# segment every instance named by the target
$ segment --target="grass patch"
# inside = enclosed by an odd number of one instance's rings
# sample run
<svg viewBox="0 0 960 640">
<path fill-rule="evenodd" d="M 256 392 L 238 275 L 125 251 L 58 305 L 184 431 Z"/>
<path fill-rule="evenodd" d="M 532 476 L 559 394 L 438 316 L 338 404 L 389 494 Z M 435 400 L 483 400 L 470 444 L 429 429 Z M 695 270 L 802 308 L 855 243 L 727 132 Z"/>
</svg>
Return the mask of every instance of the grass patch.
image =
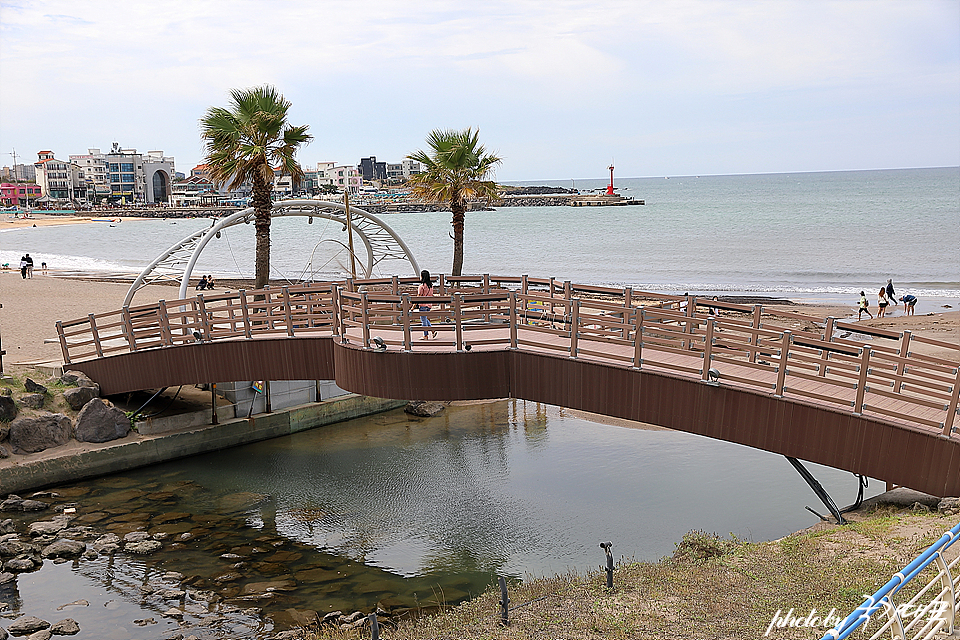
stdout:
<svg viewBox="0 0 960 640">
<path fill-rule="evenodd" d="M 554 639 L 574 640 L 654 638 L 661 639 L 761 639 L 777 611 L 803 611 L 805 616 L 814 608 L 823 615 L 833 609 L 843 618 L 940 535 L 957 523 L 953 517 L 884 508 L 869 514 L 850 514 L 856 521 L 842 527 L 823 524 L 776 541 L 752 543 L 695 530 L 684 536 L 673 555 L 656 562 L 623 562 L 615 570 L 613 590 L 607 590 L 605 573 L 574 574 L 538 579 L 511 587 L 510 627 L 499 625 L 499 591 L 493 588 L 471 601 L 433 615 L 401 622 L 398 629 L 382 627 L 380 637 L 386 640 L 497 640 Z M 361 631 L 322 630 L 306 636 L 313 640 L 335 640 L 371 637 L 368 629 Z M 827 629 L 777 629 L 769 636 L 781 639 L 819 638 Z"/>
</svg>

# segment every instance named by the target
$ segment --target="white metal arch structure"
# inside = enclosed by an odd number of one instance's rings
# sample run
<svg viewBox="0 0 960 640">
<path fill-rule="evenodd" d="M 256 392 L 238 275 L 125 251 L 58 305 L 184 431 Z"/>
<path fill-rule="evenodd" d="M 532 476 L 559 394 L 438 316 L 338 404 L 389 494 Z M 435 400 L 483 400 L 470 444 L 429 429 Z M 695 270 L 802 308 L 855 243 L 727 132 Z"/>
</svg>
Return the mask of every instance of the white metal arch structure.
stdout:
<svg viewBox="0 0 960 640">
<path fill-rule="evenodd" d="M 126 294 L 123 305 L 128 307 L 137 291 L 148 284 L 165 280 L 180 280 L 179 299 L 187 298 L 190 277 L 203 248 L 225 228 L 254 221 L 255 213 L 254 208 L 247 208 L 218 220 L 211 226 L 187 236 L 166 250 L 150 263 L 138 276 Z M 365 278 L 371 278 L 374 267 L 384 259 L 405 259 L 411 264 L 414 276 L 419 276 L 420 269 L 414 256 L 399 235 L 377 217 L 361 208 L 350 206 L 351 226 L 366 248 L 367 258 L 363 266 Z M 273 205 L 271 218 L 294 216 L 317 217 L 341 223 L 346 231 L 346 207 L 340 203 L 307 199 L 281 201 Z"/>
</svg>

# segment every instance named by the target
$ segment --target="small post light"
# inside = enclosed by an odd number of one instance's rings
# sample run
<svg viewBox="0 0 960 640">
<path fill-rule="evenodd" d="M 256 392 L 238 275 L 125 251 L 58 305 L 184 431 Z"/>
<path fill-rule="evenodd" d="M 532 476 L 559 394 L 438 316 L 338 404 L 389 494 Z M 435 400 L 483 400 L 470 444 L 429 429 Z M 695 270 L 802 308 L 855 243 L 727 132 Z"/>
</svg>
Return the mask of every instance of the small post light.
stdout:
<svg viewBox="0 0 960 640">
<path fill-rule="evenodd" d="M 604 549 L 606 556 L 606 567 L 605 567 L 607 578 L 607 589 L 613 589 L 613 579 L 614 561 L 611 549 L 612 549 L 612 542 L 608 541 L 609 542 L 600 542 L 599 547 Z"/>
<path fill-rule="evenodd" d="M 196 342 L 198 343 L 202 343 L 203 341 L 201 332 L 198 330 L 193 330 L 193 338 L 194 336 Z"/>
<path fill-rule="evenodd" d="M 715 368 L 710 368 L 708 371 L 708 375 L 710 382 L 718 384 L 720 376 L 719 370 Z"/>
<path fill-rule="evenodd" d="M 387 349 L 387 345 L 383 339 L 378 336 L 374 336 L 371 340 L 374 350 L 378 352 L 385 352 Z"/>
</svg>

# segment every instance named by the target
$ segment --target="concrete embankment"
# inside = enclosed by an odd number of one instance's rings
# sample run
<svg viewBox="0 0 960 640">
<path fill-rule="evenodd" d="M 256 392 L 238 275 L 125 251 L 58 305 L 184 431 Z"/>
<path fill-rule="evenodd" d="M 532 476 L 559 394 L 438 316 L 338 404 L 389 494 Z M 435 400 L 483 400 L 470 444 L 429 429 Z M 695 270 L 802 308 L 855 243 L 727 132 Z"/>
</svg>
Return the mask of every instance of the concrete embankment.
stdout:
<svg viewBox="0 0 960 640">
<path fill-rule="evenodd" d="M 404 406 L 405 401 L 383 399 L 350 394 L 321 402 L 308 404 L 246 418 L 233 419 L 220 424 L 191 427 L 155 435 L 133 434 L 122 440 L 101 444 L 80 443 L 73 441 L 66 445 L 38 453 L 0 461 L 0 495 L 26 492 L 50 486 L 108 474 L 286 435 Z"/>
</svg>

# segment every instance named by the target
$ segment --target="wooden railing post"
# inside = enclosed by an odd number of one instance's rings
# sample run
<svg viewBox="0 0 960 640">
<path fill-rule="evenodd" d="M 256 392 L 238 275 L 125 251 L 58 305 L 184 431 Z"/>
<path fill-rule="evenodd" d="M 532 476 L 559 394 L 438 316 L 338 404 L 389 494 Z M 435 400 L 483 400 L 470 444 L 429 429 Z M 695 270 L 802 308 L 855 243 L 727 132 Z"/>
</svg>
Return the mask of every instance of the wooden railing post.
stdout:
<svg viewBox="0 0 960 640">
<path fill-rule="evenodd" d="M 397 275 L 393 275 L 391 279 L 391 292 L 393 296 L 399 295 L 399 278 Z"/>
<path fill-rule="evenodd" d="M 57 321 L 56 325 L 64 362 L 66 364 L 71 364 L 68 346 L 64 332 L 62 321 Z"/>
<path fill-rule="evenodd" d="M 632 295 L 633 291 L 631 286 L 624 288 L 624 304 L 625 310 L 621 319 L 624 326 L 621 331 L 621 336 L 624 340 L 628 339 L 630 316 L 633 308 L 632 303 Z"/>
<path fill-rule="evenodd" d="M 197 305 L 201 326 L 203 330 L 203 337 L 205 341 L 211 340 L 211 328 L 206 310 L 204 297 L 203 294 L 197 294 Z"/>
<path fill-rule="evenodd" d="M 486 297 L 490 292 L 490 281 L 489 274 L 483 274 L 482 287 L 483 293 Z M 491 315 L 489 312 L 491 305 L 489 301 L 485 301 L 483 304 L 483 308 L 487 313 L 484 314 L 484 321 L 490 324 L 491 320 Z"/>
<path fill-rule="evenodd" d="M 792 336 L 792 332 L 788 330 L 784 330 L 783 335 L 780 352 L 780 356 L 777 371 L 777 381 L 774 395 L 781 398 L 784 394 L 785 378 L 787 371 L 787 364 L 789 348 Z"/>
<path fill-rule="evenodd" d="M 947 407 L 947 411 L 943 425 L 942 435 L 948 437 L 952 437 L 953 425 L 956 417 L 958 406 L 960 403 L 960 366 L 957 369 L 950 400 Z"/>
<path fill-rule="evenodd" d="M 578 348 L 579 318 L 580 302 L 580 298 L 574 298 L 570 303 L 571 322 L 570 333 L 570 358 L 577 358 Z"/>
<path fill-rule="evenodd" d="M 510 349 L 515 350 L 518 348 L 518 326 L 517 297 L 516 291 L 510 291 Z"/>
<path fill-rule="evenodd" d="M 527 295 L 529 290 L 528 275 L 522 275 L 521 277 L 520 290 L 523 295 Z"/>
<path fill-rule="evenodd" d="M 760 339 L 757 331 L 759 330 L 761 323 L 762 305 L 753 305 L 753 325 L 754 332 L 748 340 L 748 344 L 755 346 L 759 346 Z M 757 359 L 757 350 L 752 350 L 750 354 L 749 360 L 751 363 L 755 363 Z"/>
<path fill-rule="evenodd" d="M 692 336 L 694 332 L 694 319 L 696 311 L 696 297 L 688 294 L 686 297 L 686 307 L 685 314 L 687 318 L 684 329 L 684 333 Z M 694 348 L 694 340 L 691 338 L 684 347 L 691 350 Z M 700 324 L 697 321 L 697 326 Z"/>
<path fill-rule="evenodd" d="M 826 319 L 826 322 L 823 337 L 823 342 L 832 342 L 834 332 L 835 318 L 831 316 Z M 821 353 L 821 363 L 819 364 L 818 377 L 825 377 L 827 370 L 828 361 L 830 353 L 828 349 L 823 349 Z"/>
<path fill-rule="evenodd" d="M 287 336 L 294 337 L 294 326 L 292 308 L 289 292 L 289 287 L 285 286 L 282 289 L 285 311 L 285 320 L 287 327 Z"/>
<path fill-rule="evenodd" d="M 131 351 L 135 352 L 137 351 L 136 340 L 128 306 L 123 306 L 121 314 L 127 340 Z M 95 325 L 93 328 L 95 342 L 99 342 L 99 338 Z"/>
<path fill-rule="evenodd" d="M 252 330 L 250 318 L 250 313 L 248 301 L 245 289 L 241 289 L 239 292 L 239 298 L 241 306 L 241 310 L 243 321 L 245 339 L 252 339 Z"/>
<path fill-rule="evenodd" d="M 95 347 L 98 357 L 103 357 L 103 352 L 94 313 L 87 314 Z M 129 314 L 127 313 L 124 317 L 125 325 L 129 320 Z M 132 335 L 132 327 L 129 327 L 130 334 Z"/>
<path fill-rule="evenodd" d="M 642 348 L 643 340 L 644 318 L 645 312 L 642 307 L 636 310 L 635 315 L 634 347 L 633 364 L 633 368 L 640 369 L 642 365 Z"/>
<path fill-rule="evenodd" d="M 447 287 L 445 275 L 441 273 L 442 274 L 438 274 L 438 290 L 437 295 L 441 295 L 445 296 L 447 291 Z M 456 285 L 452 288 L 456 289 Z"/>
<path fill-rule="evenodd" d="M 862 347 L 861 356 L 861 361 L 859 367 L 859 373 L 856 391 L 856 398 L 853 409 L 854 414 L 861 414 L 863 409 L 869 365 L 870 354 L 871 350 L 870 346 L 866 345 Z"/>
<path fill-rule="evenodd" d="M 369 320 L 368 295 L 366 291 L 361 294 L 362 326 L 362 345 L 364 349 L 370 348 L 370 331 Z"/>
<path fill-rule="evenodd" d="M 411 333 L 411 310 L 410 295 L 405 292 L 402 296 L 403 330 L 404 340 L 404 350 L 409 352 L 412 348 Z"/>
<path fill-rule="evenodd" d="M 709 381 L 709 371 L 711 366 L 713 339 L 715 327 L 715 319 L 711 317 L 707 319 L 705 339 L 703 354 L 702 374 L 700 378 L 704 381 Z"/>
<path fill-rule="evenodd" d="M 165 300 L 162 299 L 158 301 L 158 310 L 161 338 L 162 342 L 168 345 L 173 345 L 172 332 L 169 322 L 169 316 Z"/>
<path fill-rule="evenodd" d="M 462 310 L 462 306 L 463 296 L 461 292 L 456 292 L 453 297 L 454 311 L 455 333 L 456 351 L 462 351 L 464 346 L 463 341 Z"/>
<path fill-rule="evenodd" d="M 909 351 L 909 347 L 912 335 L 911 330 L 904 330 L 901 335 L 901 341 L 898 352 L 899 358 L 907 358 Z M 894 392 L 899 393 L 902 389 L 902 377 L 906 370 L 906 363 L 902 361 L 897 364 L 896 375 L 898 376 L 894 386 Z"/>
<path fill-rule="evenodd" d="M 335 285 L 331 287 L 333 310 L 333 335 L 342 341 L 344 331 L 341 316 L 341 287 Z"/>
</svg>

